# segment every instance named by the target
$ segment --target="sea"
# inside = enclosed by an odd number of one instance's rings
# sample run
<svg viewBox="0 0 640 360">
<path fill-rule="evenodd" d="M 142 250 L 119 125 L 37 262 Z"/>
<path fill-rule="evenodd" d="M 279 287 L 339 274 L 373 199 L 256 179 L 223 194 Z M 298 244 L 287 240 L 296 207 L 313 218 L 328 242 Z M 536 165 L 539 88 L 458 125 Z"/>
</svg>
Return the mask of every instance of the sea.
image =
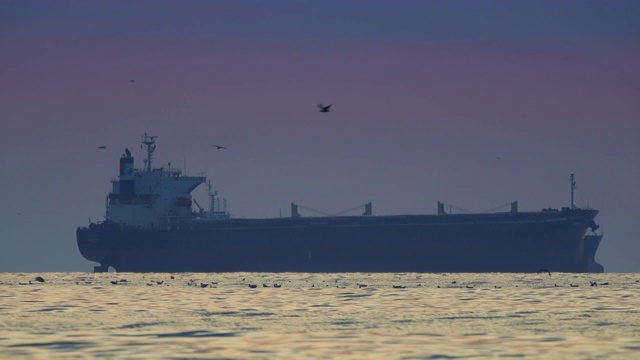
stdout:
<svg viewBox="0 0 640 360">
<path fill-rule="evenodd" d="M 192 273 L 0 273 L 0 359 L 100 358 L 317 359 L 456 359 L 460 358 L 595 359 L 640 359 L 640 274 L 507 273 Z"/>
</svg>

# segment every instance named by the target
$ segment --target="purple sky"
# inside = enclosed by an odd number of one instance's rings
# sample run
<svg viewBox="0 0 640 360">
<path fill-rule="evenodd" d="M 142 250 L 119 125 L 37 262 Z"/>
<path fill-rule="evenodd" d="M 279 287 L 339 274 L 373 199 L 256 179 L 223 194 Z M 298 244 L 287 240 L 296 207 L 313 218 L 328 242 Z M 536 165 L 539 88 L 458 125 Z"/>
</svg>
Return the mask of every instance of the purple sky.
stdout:
<svg viewBox="0 0 640 360">
<path fill-rule="evenodd" d="M 602 210 L 597 220 L 606 234 L 596 259 L 610 272 L 640 272 L 640 144 L 640 3 L 633 1 L 214 1 L 77 1 L 3 1 L 0 5 L 0 205 L 0 271 L 91 271 L 93 264 L 80 257 L 75 241 L 75 227 L 102 218 L 111 178 L 117 175 L 118 158 L 128 146 L 141 166 L 140 136 L 146 131 L 159 136 L 156 163 L 171 162 L 193 175 L 205 171 L 237 217 L 270 217 L 288 213 L 290 201 L 331 213 L 372 201 L 374 214 L 435 213 L 437 201 L 480 212 L 517 200 L 522 212 L 569 205 L 569 172 L 577 174 L 576 204 Z M 335 104 L 330 114 L 317 113 L 318 102 Z M 213 151 L 212 143 L 227 145 L 228 151 Z M 204 188 L 194 194 L 205 203 Z"/>
</svg>

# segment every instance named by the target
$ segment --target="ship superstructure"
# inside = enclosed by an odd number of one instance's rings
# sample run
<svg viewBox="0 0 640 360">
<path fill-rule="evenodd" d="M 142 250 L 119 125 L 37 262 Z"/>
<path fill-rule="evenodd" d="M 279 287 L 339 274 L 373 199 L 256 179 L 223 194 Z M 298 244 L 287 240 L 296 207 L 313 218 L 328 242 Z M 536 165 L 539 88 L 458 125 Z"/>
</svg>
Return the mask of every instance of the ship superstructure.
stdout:
<svg viewBox="0 0 640 360">
<path fill-rule="evenodd" d="M 145 134 L 142 139 L 142 144 L 146 146 L 147 157 L 144 161 L 144 166 L 141 170 L 134 167 L 134 159 L 130 152 L 127 148 L 120 159 L 119 175 L 117 179 L 112 180 L 112 190 L 108 196 L 107 201 L 106 220 L 124 226 L 132 226 L 144 228 L 162 228 L 186 226 L 191 223 L 193 217 L 191 192 L 198 186 L 206 182 L 206 178 L 202 176 L 198 177 L 186 176 L 179 169 L 172 169 L 170 162 L 167 167 L 153 168 L 152 161 L 156 146 L 155 142 L 156 137 Z"/>
</svg>

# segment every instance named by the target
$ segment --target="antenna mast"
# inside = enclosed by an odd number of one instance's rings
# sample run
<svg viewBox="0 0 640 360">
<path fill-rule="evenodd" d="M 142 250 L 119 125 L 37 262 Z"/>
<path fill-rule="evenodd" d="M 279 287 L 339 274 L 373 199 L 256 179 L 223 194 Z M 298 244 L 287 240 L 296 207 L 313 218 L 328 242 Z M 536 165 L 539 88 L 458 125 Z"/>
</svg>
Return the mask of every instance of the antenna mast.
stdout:
<svg viewBox="0 0 640 360">
<path fill-rule="evenodd" d="M 149 172 L 151 171 L 152 157 L 156 147 L 155 144 L 155 138 L 157 138 L 157 136 L 153 136 L 147 135 L 146 131 L 143 137 L 142 142 L 142 143 L 147 146 L 147 152 L 146 171 Z"/>
<path fill-rule="evenodd" d="M 207 192 L 209 197 L 210 205 L 210 212 L 215 213 L 213 212 L 219 211 L 219 205 L 217 211 L 215 206 L 216 202 L 216 197 L 217 193 L 216 191 L 212 191 L 212 187 L 210 181 L 209 181 L 207 185 Z"/>
<path fill-rule="evenodd" d="M 574 196 L 574 191 L 576 188 L 576 183 L 574 180 L 574 174 L 572 173 L 570 174 L 571 190 L 571 204 L 570 208 L 573 210 L 575 209 Z"/>
</svg>

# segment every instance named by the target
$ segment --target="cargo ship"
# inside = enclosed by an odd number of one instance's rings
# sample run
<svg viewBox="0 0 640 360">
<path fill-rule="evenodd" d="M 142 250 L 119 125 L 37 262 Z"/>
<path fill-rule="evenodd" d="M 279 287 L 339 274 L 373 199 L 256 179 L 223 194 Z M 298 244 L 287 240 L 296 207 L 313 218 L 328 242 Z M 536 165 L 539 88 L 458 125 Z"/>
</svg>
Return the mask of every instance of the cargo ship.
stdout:
<svg viewBox="0 0 640 360">
<path fill-rule="evenodd" d="M 94 272 L 104 272 L 110 269 L 120 272 L 535 272 L 541 269 L 558 272 L 587 272 L 593 269 L 593 255 L 585 247 L 585 236 L 588 229 L 595 231 L 597 210 L 576 208 L 573 202 L 574 178 L 571 174 L 571 206 L 560 209 L 546 209 L 536 212 L 519 212 L 517 202 L 512 203 L 510 211 L 478 214 L 448 214 L 443 203 L 438 202 L 437 214 L 373 216 L 372 203 L 366 204 L 362 216 L 301 216 L 298 205 L 291 202 L 291 216 L 275 218 L 234 218 L 222 207 L 216 193 L 208 186 L 209 208 L 205 210 L 190 193 L 200 185 L 207 184 L 206 176 L 189 176 L 170 166 L 156 168 L 152 167 L 157 137 L 144 134 L 142 144 L 147 147 L 143 168 L 135 168 L 132 153 L 127 148 L 119 161 L 119 176 L 112 180 L 112 189 L 106 199 L 105 220 L 77 228 L 77 244 L 83 257 L 100 265 L 94 266 Z"/>
</svg>

